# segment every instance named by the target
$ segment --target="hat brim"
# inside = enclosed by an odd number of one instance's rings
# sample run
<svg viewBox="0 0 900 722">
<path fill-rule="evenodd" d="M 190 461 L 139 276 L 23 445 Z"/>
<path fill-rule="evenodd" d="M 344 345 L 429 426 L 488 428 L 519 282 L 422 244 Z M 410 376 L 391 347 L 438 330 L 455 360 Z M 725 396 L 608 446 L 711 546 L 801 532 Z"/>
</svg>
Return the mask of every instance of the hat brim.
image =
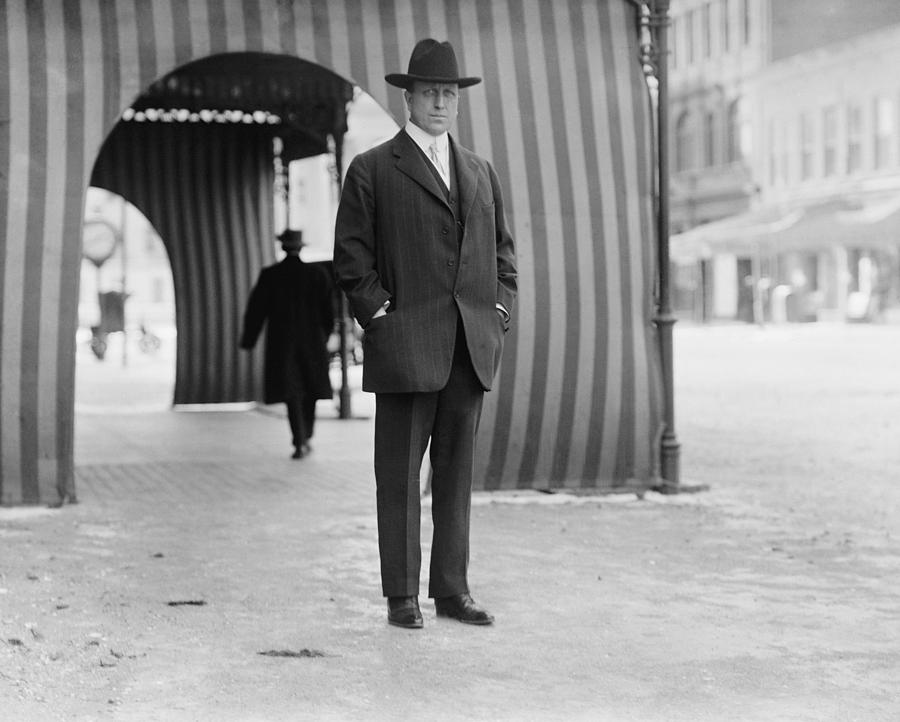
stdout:
<svg viewBox="0 0 900 722">
<path fill-rule="evenodd" d="M 483 80 L 479 77 L 465 77 L 456 79 L 395 73 L 385 75 L 385 81 L 396 87 L 407 89 L 416 81 L 423 82 L 429 82 L 451 84 L 457 84 L 460 89 L 479 84 Z"/>
<path fill-rule="evenodd" d="M 302 231 L 291 230 L 283 232 L 277 236 L 284 250 L 291 250 L 303 248 L 306 242 L 303 240 Z"/>
</svg>

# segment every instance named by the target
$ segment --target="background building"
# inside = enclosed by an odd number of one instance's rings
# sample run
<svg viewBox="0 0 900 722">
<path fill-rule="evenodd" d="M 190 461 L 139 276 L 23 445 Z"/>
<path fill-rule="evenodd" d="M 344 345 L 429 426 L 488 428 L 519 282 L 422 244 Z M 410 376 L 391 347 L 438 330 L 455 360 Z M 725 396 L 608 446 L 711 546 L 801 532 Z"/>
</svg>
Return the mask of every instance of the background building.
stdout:
<svg viewBox="0 0 900 722">
<path fill-rule="evenodd" d="M 882 320 L 898 306 L 900 238 L 900 134 L 898 126 L 900 82 L 895 69 L 900 61 L 900 5 L 880 0 L 846 0 L 774 2 L 770 0 L 677 0 L 673 2 L 672 105 L 673 190 L 672 217 L 676 304 L 681 314 L 697 319 L 790 320 Z"/>
</svg>

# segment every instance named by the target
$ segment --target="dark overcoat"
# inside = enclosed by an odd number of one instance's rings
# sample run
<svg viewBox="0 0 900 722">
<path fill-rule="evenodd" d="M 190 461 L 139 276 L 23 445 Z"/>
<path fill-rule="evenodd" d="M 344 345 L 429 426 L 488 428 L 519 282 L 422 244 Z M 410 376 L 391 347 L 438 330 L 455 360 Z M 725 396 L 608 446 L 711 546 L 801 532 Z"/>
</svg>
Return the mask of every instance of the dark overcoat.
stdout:
<svg viewBox="0 0 900 722">
<path fill-rule="evenodd" d="M 334 260 L 335 274 L 348 299 L 353 314 L 365 331 L 363 346 L 363 390 L 374 392 L 425 392 L 443 389 L 449 377 L 458 320 L 462 322 L 472 363 L 482 387 L 489 391 L 501 357 L 505 330 L 496 303 L 512 311 L 517 289 L 514 243 L 507 225 L 498 177 L 490 164 L 451 139 L 450 148 L 456 170 L 458 208 L 452 208 L 420 149 L 403 129 L 395 137 L 355 157 L 347 171 L 336 221 Z M 372 316 L 389 299 L 388 314 L 373 320 Z"/>
<path fill-rule="evenodd" d="M 333 326 L 332 284 L 330 274 L 320 267 L 307 264 L 296 256 L 289 255 L 280 262 L 263 269 L 250 294 L 244 317 L 240 346 L 245 349 L 252 349 L 264 325 L 266 325 L 264 402 L 268 404 L 286 401 L 289 396 L 297 398 L 306 394 L 318 399 L 332 398 L 333 393 L 328 372 L 329 360 L 327 341 Z"/>
</svg>

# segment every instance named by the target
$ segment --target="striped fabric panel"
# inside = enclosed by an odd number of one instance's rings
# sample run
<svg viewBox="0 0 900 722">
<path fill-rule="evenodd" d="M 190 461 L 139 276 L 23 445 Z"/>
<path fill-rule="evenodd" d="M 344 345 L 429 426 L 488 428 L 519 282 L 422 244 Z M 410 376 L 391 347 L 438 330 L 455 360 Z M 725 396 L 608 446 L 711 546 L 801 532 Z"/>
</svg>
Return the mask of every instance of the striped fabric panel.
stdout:
<svg viewBox="0 0 900 722">
<path fill-rule="evenodd" d="M 223 403 L 261 399 L 262 343 L 252 355 L 238 349 L 237 342 L 247 297 L 262 267 L 275 261 L 272 205 L 264 195 L 273 187 L 270 131 L 262 126 L 233 124 L 120 123 L 109 137 L 92 176 L 92 184 L 123 194 L 144 213 L 163 239 L 173 271 L 178 342 L 174 404 Z"/>
<path fill-rule="evenodd" d="M 0 291 L 0 429 L 2 436 L 0 499 L 5 503 L 52 501 L 72 484 L 74 337 L 84 191 L 100 147 L 122 110 L 154 79 L 181 64 L 216 53 L 252 50 L 290 54 L 325 65 L 364 88 L 400 122 L 403 118 L 402 95 L 383 82 L 384 73 L 404 69 L 415 40 L 425 36 L 448 38 L 456 47 L 464 73 L 483 76 L 485 82 L 464 92 L 457 133 L 461 141 L 492 161 L 503 183 L 519 254 L 521 295 L 496 390 L 486 398 L 478 460 L 480 478 L 487 489 L 541 486 L 614 487 L 655 474 L 661 403 L 661 383 L 651 322 L 653 280 L 650 115 L 638 61 L 635 7 L 629 0 L 233 0 L 0 0 L 0 105 L 9 122 L 0 126 L 0 205 L 2 276 Z M 236 275 L 242 263 L 235 248 L 216 277 Z M 236 365 L 211 383 L 230 387 L 242 372 Z M 215 290 L 207 284 L 196 301 L 211 302 Z M 203 253 L 202 247 L 173 247 L 172 253 Z M 194 265 L 218 261 L 192 256 Z"/>
</svg>

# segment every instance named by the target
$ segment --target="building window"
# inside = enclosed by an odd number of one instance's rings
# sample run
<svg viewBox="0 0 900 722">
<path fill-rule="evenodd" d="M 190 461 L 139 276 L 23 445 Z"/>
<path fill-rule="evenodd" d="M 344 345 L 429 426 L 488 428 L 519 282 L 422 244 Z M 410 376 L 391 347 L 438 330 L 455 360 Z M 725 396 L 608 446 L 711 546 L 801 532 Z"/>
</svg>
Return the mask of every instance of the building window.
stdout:
<svg viewBox="0 0 900 722">
<path fill-rule="evenodd" d="M 874 130 L 873 163 L 874 168 L 881 169 L 889 166 L 891 162 L 891 149 L 895 135 L 895 109 L 891 99 L 884 97 L 875 99 L 874 110 Z"/>
<path fill-rule="evenodd" d="M 790 121 L 785 120 L 781 127 L 781 177 L 786 184 L 790 180 L 791 174 L 791 144 L 787 142 L 791 135 L 791 126 Z"/>
<path fill-rule="evenodd" d="M 813 135 L 813 121 L 810 113 L 803 113 L 800 118 L 800 180 L 807 180 L 813 177 L 814 144 Z"/>
<path fill-rule="evenodd" d="M 740 119 L 742 114 L 738 113 L 739 121 L 739 160 L 751 159 L 753 152 L 753 131 L 752 124 L 745 119 Z"/>
<path fill-rule="evenodd" d="M 721 38 L 722 48 L 722 52 L 726 53 L 730 52 L 731 46 L 731 24 L 730 20 L 731 4 L 731 0 L 723 0 L 720 7 L 721 17 L 721 26 L 722 34 Z"/>
<path fill-rule="evenodd" d="M 679 17 L 673 17 L 671 23 L 671 30 L 669 34 L 669 56 L 672 69 L 677 69 L 679 60 L 678 53 L 679 48 L 678 39 L 678 35 L 680 28 Z"/>
<path fill-rule="evenodd" d="M 768 144 L 769 154 L 769 182 L 771 186 L 776 186 L 780 180 L 779 173 L 779 159 L 778 152 L 779 140 L 776 136 L 776 126 L 774 120 L 770 120 L 768 131 L 769 140 Z"/>
<path fill-rule="evenodd" d="M 703 166 L 710 167 L 716 165 L 715 148 L 715 116 L 713 112 L 706 112 L 703 118 Z"/>
<path fill-rule="evenodd" d="M 788 141 L 791 129 L 788 121 L 784 121 L 781 131 L 780 156 L 781 165 L 780 174 L 781 179 L 787 184 L 790 176 L 790 163 L 791 155 Z"/>
<path fill-rule="evenodd" d="M 729 105 L 728 112 L 726 135 L 726 158 L 727 162 L 732 163 L 741 160 L 742 156 L 741 140 L 740 109 L 740 100 L 735 100 Z"/>
<path fill-rule="evenodd" d="M 834 106 L 829 106 L 823 109 L 823 175 L 827 177 L 836 174 L 837 170 L 837 108 Z"/>
<path fill-rule="evenodd" d="M 694 11 L 689 11 L 685 16 L 685 44 L 687 55 L 687 65 L 693 64 L 695 57 L 694 30 Z"/>
<path fill-rule="evenodd" d="M 848 108 L 847 117 L 847 173 L 852 174 L 861 170 L 862 166 L 862 108 L 857 105 L 852 105 Z"/>
<path fill-rule="evenodd" d="M 676 124 L 675 165 L 676 171 L 685 171 L 692 167 L 693 145 L 693 135 L 690 114 L 686 111 L 680 115 Z"/>
<path fill-rule="evenodd" d="M 769 182 L 770 186 L 775 186 L 777 181 L 777 158 L 775 132 L 775 126 L 774 121 L 770 121 L 768 129 L 768 160 Z"/>
<path fill-rule="evenodd" d="M 711 2 L 706 2 L 702 7 L 701 14 L 702 50 L 704 59 L 711 57 L 712 47 Z"/>
<path fill-rule="evenodd" d="M 742 23 L 743 41 L 745 45 L 749 45 L 751 38 L 751 0 L 741 0 L 742 6 Z"/>
<path fill-rule="evenodd" d="M 783 185 L 787 182 L 789 175 L 790 152 L 788 140 L 791 129 L 787 121 L 779 123 L 771 119 L 769 126 L 769 133 L 770 183 L 774 186 Z"/>
</svg>

